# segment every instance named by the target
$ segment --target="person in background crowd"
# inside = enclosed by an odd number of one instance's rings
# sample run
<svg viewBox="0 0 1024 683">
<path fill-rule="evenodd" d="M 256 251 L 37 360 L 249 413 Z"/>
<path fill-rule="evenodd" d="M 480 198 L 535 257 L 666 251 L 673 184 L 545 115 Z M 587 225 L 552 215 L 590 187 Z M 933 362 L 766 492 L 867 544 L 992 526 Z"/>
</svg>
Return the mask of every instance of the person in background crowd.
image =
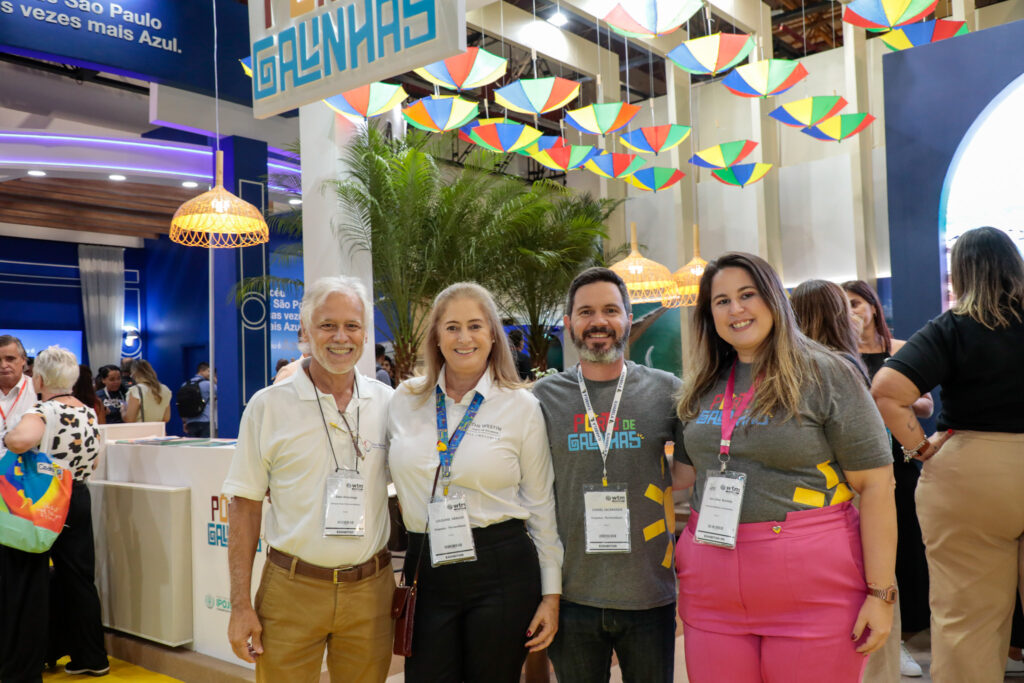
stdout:
<svg viewBox="0 0 1024 683">
<path fill-rule="evenodd" d="M 50 600 L 60 605 L 61 624 L 56 625 L 67 634 L 62 639 L 72 656 L 65 668 L 66 673 L 100 676 L 109 672 L 98 593 L 95 584 L 95 560 L 90 493 L 86 482 L 96 465 L 100 450 L 100 440 L 94 411 L 72 395 L 71 390 L 81 370 L 73 353 L 60 347 L 52 346 L 38 354 L 33 383 L 42 398 L 4 438 L 4 446 L 16 453 L 39 447 L 58 464 L 72 472 L 73 482 L 69 509 L 64 527 L 48 553 L 29 553 L 0 545 L 0 681 L 40 682 L 49 632 Z M 54 576 L 51 584 L 48 570 L 52 558 Z"/>
<path fill-rule="evenodd" d="M 310 357 L 310 347 L 305 330 L 300 322 L 299 330 L 297 334 L 298 338 L 297 347 L 301 355 L 301 357 L 279 369 L 272 383 L 276 384 L 280 383 L 292 376 L 302 367 L 302 362 L 306 359 Z"/>
<path fill-rule="evenodd" d="M 435 298 L 427 325 L 426 376 L 403 381 L 394 395 L 388 416 L 389 464 L 410 538 L 405 568 L 408 583 L 420 567 L 411 657 L 406 660 L 405 677 L 409 682 L 464 681 L 518 682 L 527 652 L 546 649 L 557 630 L 563 552 L 556 526 L 550 454 L 539 403 L 519 382 L 509 345 L 490 293 L 476 283 L 451 284 Z M 435 515 L 449 515 L 460 509 L 465 511 L 455 517 L 462 532 L 451 545 L 435 531 Z"/>
<path fill-rule="evenodd" d="M 843 359 L 800 333 L 779 277 L 764 259 L 734 251 L 709 262 L 701 278 L 692 330 L 696 345 L 677 412 L 685 424 L 684 438 L 674 445 L 681 479 L 696 479 L 691 516 L 676 548 L 687 669 L 690 682 L 765 681 L 852 683 L 861 681 L 868 654 L 881 648 L 889 635 L 893 617 L 896 528 L 890 452 L 883 425 L 862 377 Z M 851 505 L 852 489 L 860 493 L 860 513 Z"/>
<path fill-rule="evenodd" d="M 375 344 L 376 372 L 376 379 L 389 387 L 393 387 L 391 376 L 383 366 L 386 359 L 386 354 L 385 347 L 381 344 Z"/>
<path fill-rule="evenodd" d="M 31 377 L 33 373 L 33 370 L 35 358 L 33 357 L 27 357 L 24 372 L 25 376 Z"/>
<path fill-rule="evenodd" d="M 115 365 L 105 365 L 99 368 L 97 379 L 97 396 L 102 403 L 105 411 L 107 424 L 118 424 L 124 422 L 123 411 L 126 404 L 126 390 L 122 383 L 121 370 Z"/>
<path fill-rule="evenodd" d="M 136 379 L 132 376 L 133 368 L 133 361 L 129 358 L 122 358 L 120 369 L 121 375 L 121 385 L 125 392 L 137 383 Z"/>
<path fill-rule="evenodd" d="M 527 380 L 532 378 L 532 364 L 529 355 L 524 351 L 525 345 L 524 336 L 522 330 L 518 329 L 514 329 L 509 332 L 508 338 L 515 356 L 515 360 L 516 366 L 520 379 Z"/>
<path fill-rule="evenodd" d="M 393 387 L 397 385 L 397 380 L 394 360 L 390 357 L 385 355 L 382 362 L 381 366 L 389 375 Z"/>
<path fill-rule="evenodd" d="M 281 358 L 276 362 L 275 367 L 274 375 L 271 379 L 271 385 L 275 382 L 278 374 L 281 370 L 283 368 L 289 364 L 292 360 L 285 358 Z"/>
<path fill-rule="evenodd" d="M 24 347 L 18 338 L 10 335 L 0 335 L 0 438 L 17 425 L 21 418 L 36 402 L 36 393 L 32 386 L 31 378 L 25 375 L 26 355 Z"/>
<path fill-rule="evenodd" d="M 202 398 L 205 403 L 202 413 L 198 416 L 193 418 L 182 418 L 184 431 L 187 436 L 194 438 L 209 438 L 211 434 L 211 409 L 210 400 L 211 388 L 209 363 L 201 362 L 197 365 L 196 374 L 187 382 L 194 382 L 198 384 Z"/>
<path fill-rule="evenodd" d="M 790 302 L 800 329 L 808 338 L 839 354 L 851 364 L 869 387 L 871 382 L 857 349 L 857 340 L 860 335 L 861 319 L 853 316 L 845 291 L 834 283 L 823 280 L 808 280 L 796 287 L 791 293 Z M 882 648 L 870 656 L 863 679 L 867 683 L 898 683 L 902 674 L 913 677 L 922 675 L 921 669 L 902 645 L 900 603 L 898 599 L 894 606 L 893 629 Z M 897 573 L 897 591 L 903 592 Z M 899 563 L 897 550 L 897 569 Z"/>
<path fill-rule="evenodd" d="M 617 654 L 624 680 L 648 683 L 673 681 L 675 642 L 675 581 L 672 570 L 674 515 L 672 511 L 672 479 L 665 454 L 665 443 L 681 439 L 681 424 L 675 414 L 674 395 L 679 388 L 679 379 L 668 373 L 623 360 L 632 321 L 631 306 L 625 284 L 612 270 L 591 267 L 576 276 L 568 291 L 563 324 L 581 359 L 578 366 L 538 380 L 533 389 L 543 411 L 555 474 L 555 496 L 559 533 L 565 545 L 564 584 L 559 630 L 548 653 L 560 683 L 608 681 L 613 651 Z M 604 515 L 614 516 L 619 522 L 601 532 L 598 521 Z M 609 500 L 617 501 L 613 510 L 604 508 Z"/>
<path fill-rule="evenodd" d="M 72 389 L 72 395 L 85 405 L 94 409 L 98 424 L 105 424 L 106 420 L 106 412 L 102 402 L 98 397 L 95 390 L 91 370 L 87 365 L 79 365 L 79 376 Z"/>
<path fill-rule="evenodd" d="M 1024 262 L 1013 241 L 1003 232 L 990 226 L 963 232 L 952 248 L 950 274 L 956 304 L 915 333 L 874 376 L 872 392 L 887 426 L 903 448 L 904 456 L 925 462 L 916 493 L 917 511 L 926 550 L 930 580 L 932 681 L 959 681 L 986 683 L 1004 680 L 1015 595 L 1021 580 L 1021 538 L 1024 533 L 1024 395 L 1020 390 L 1024 377 L 1019 351 L 1024 348 Z M 917 420 L 914 403 L 937 386 L 941 387 L 938 432 L 928 438 Z"/>
<path fill-rule="evenodd" d="M 137 383 L 127 391 L 127 403 L 124 413 L 125 422 L 155 422 L 160 421 L 167 422 L 170 418 L 170 405 L 173 397 L 170 389 L 165 385 L 160 383 L 154 370 L 148 362 L 142 359 L 138 359 L 132 362 L 132 375 Z"/>
<path fill-rule="evenodd" d="M 920 474 L 920 463 L 905 461 L 900 444 L 890 437 L 893 453 L 898 534 L 896 564 L 897 583 L 900 589 L 899 598 L 901 638 L 905 640 L 918 632 L 928 628 L 930 619 L 929 598 L 929 574 L 915 500 L 915 493 Z M 857 349 L 872 381 L 888 358 L 904 345 L 905 341 L 893 338 L 887 325 L 881 303 L 875 291 L 865 281 L 855 280 L 842 283 L 854 316 L 861 323 Z M 901 675 L 917 677 L 924 673 L 901 641 Z M 913 404 L 915 416 L 923 419 L 931 416 L 935 407 L 930 393 L 924 393 Z"/>
<path fill-rule="evenodd" d="M 385 681 L 391 663 L 394 629 L 391 607 L 395 585 L 387 543 L 390 531 L 384 449 L 390 388 L 357 372 L 356 365 L 366 345 L 366 331 L 372 322 L 372 310 L 364 286 L 354 277 L 323 277 L 306 288 L 299 312 L 312 355 L 290 379 L 256 392 L 242 414 L 237 446 L 223 490 L 229 502 L 229 560 L 232 608 L 227 636 L 237 657 L 256 664 L 257 682 L 318 681 L 326 645 L 328 669 L 332 683 Z M 251 601 L 251 572 L 260 536 L 263 501 L 268 488 L 273 502 L 267 513 L 266 541 L 270 547 L 254 606 Z M 338 495 L 353 496 L 362 503 L 351 516 L 327 518 L 322 501 Z"/>
</svg>

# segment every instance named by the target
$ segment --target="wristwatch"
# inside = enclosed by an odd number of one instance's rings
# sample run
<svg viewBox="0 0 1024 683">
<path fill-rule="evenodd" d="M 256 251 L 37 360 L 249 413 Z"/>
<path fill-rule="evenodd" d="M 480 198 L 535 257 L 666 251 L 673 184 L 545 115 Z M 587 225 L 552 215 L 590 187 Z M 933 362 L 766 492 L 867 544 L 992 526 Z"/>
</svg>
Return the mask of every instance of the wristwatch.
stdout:
<svg viewBox="0 0 1024 683">
<path fill-rule="evenodd" d="M 873 596 L 889 604 L 895 603 L 898 594 L 896 585 L 893 584 L 883 588 L 873 584 L 867 584 L 867 591 L 868 595 Z"/>
<path fill-rule="evenodd" d="M 905 447 L 901 447 L 905 462 L 909 462 L 916 457 L 920 456 L 923 450 L 927 448 L 929 441 L 926 436 L 914 449 L 908 449 Z"/>
</svg>

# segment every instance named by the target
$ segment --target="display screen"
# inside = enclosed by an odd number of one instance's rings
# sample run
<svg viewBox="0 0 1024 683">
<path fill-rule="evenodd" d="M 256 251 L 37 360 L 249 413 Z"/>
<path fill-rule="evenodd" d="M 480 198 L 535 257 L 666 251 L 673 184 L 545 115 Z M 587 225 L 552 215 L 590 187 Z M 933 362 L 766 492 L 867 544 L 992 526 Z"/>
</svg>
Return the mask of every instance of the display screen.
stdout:
<svg viewBox="0 0 1024 683">
<path fill-rule="evenodd" d="M 56 345 L 69 350 L 74 353 L 79 362 L 82 363 L 83 332 L 79 330 L 38 330 L 16 329 L 0 329 L 0 334 L 7 334 L 18 338 L 25 348 L 27 356 L 34 357 L 41 351 L 52 345 Z"/>
</svg>

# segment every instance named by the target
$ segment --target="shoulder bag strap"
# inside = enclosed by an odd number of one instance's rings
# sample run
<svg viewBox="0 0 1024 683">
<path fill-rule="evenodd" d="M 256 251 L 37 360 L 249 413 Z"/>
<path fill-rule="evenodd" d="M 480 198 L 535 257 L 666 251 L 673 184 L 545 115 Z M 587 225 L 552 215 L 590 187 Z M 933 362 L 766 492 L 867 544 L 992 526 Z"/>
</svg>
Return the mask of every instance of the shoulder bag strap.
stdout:
<svg viewBox="0 0 1024 683">
<path fill-rule="evenodd" d="M 418 584 L 418 579 L 423 560 L 424 553 L 429 531 L 429 516 L 428 516 L 417 559 L 417 564 L 412 585 L 415 586 Z M 441 465 L 440 462 L 436 468 L 430 498 L 432 502 L 436 491 Z M 403 572 L 404 575 L 404 567 Z"/>
</svg>

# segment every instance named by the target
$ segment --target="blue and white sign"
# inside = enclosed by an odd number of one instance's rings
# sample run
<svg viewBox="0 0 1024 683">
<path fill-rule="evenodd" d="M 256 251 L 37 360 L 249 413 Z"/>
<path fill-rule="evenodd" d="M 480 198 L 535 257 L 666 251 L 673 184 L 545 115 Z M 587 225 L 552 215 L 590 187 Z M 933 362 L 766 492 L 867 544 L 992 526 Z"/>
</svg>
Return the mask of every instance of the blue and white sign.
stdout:
<svg viewBox="0 0 1024 683">
<path fill-rule="evenodd" d="M 255 118 L 263 118 L 420 67 L 466 51 L 465 0 L 265 0 L 249 2 L 250 39 L 252 43 L 253 106 Z"/>
</svg>

